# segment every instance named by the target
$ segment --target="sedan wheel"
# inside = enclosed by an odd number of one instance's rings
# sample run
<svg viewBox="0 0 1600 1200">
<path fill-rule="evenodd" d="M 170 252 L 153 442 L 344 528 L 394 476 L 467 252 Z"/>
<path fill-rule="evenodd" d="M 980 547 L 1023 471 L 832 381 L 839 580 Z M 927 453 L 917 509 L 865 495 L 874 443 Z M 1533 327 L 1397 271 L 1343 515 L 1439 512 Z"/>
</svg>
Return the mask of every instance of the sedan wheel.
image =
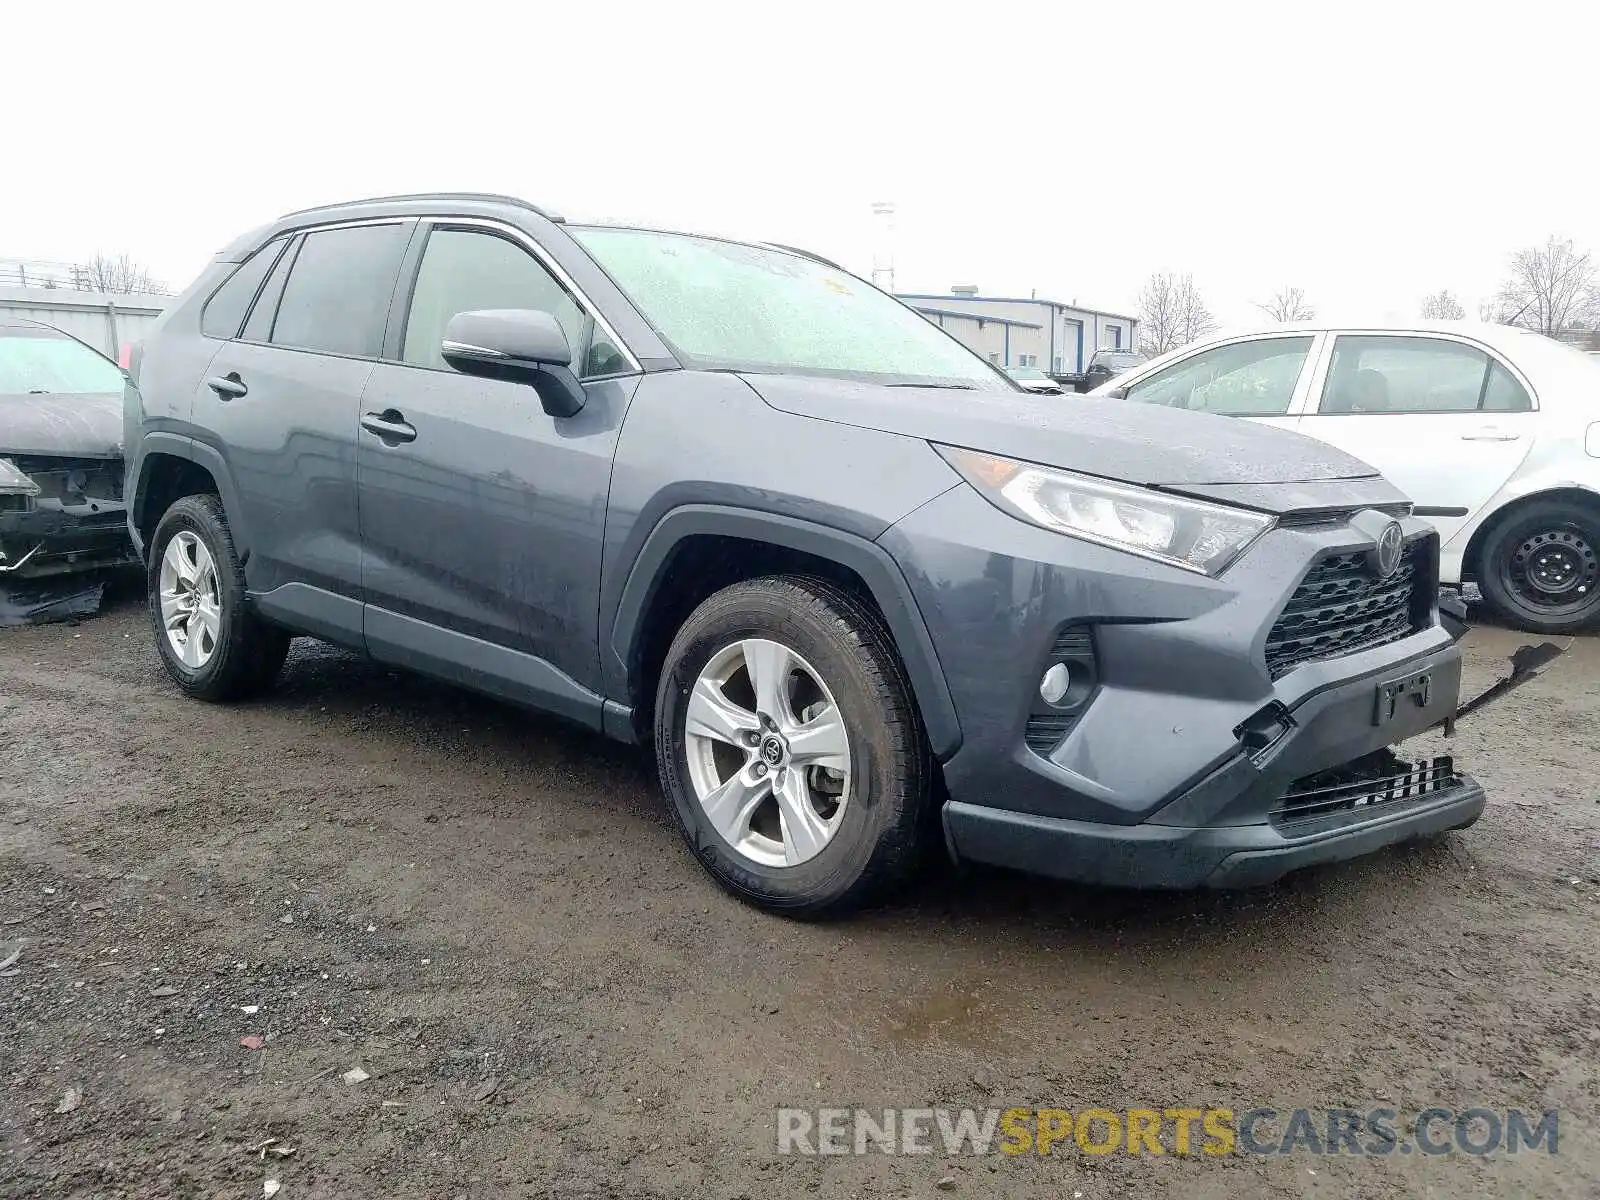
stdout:
<svg viewBox="0 0 1600 1200">
<path fill-rule="evenodd" d="M 1520 627 L 1540 633 L 1571 633 L 1600 625 L 1600 513 L 1590 506 L 1553 499 L 1532 501 L 1507 513 L 1486 535 L 1478 568 L 1479 582 L 1485 596 L 1502 615 Z"/>
</svg>

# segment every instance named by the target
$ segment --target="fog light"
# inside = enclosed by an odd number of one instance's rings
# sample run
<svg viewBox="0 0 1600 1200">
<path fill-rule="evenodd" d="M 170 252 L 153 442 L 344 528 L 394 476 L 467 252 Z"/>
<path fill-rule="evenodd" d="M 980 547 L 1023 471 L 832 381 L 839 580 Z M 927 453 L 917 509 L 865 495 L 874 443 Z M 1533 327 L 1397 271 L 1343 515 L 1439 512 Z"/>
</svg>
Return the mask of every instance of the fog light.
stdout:
<svg viewBox="0 0 1600 1200">
<path fill-rule="evenodd" d="M 1039 691 L 1041 698 L 1048 704 L 1054 706 L 1061 704 L 1069 692 L 1072 684 L 1071 671 L 1065 663 L 1055 663 L 1042 676 Z"/>
</svg>

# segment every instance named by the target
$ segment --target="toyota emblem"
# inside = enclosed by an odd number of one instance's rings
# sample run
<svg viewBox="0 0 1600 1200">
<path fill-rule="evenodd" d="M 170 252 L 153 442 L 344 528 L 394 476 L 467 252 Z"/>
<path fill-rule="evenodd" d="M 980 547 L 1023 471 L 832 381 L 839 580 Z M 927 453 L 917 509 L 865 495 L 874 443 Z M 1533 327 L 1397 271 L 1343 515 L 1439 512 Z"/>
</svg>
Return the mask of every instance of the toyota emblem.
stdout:
<svg viewBox="0 0 1600 1200">
<path fill-rule="evenodd" d="M 1401 524 L 1391 520 L 1377 536 L 1374 548 L 1369 554 L 1368 558 L 1370 567 L 1379 578 L 1387 578 L 1395 573 L 1400 564 L 1403 547 L 1403 534 Z"/>
</svg>

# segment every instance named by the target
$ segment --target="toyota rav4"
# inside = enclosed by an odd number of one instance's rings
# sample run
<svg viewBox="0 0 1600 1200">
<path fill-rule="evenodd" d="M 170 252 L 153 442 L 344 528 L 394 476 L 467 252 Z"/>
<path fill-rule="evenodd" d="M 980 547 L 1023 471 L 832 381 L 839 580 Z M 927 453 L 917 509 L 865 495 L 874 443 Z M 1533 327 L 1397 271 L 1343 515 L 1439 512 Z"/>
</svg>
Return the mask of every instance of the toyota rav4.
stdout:
<svg viewBox="0 0 1600 1200">
<path fill-rule="evenodd" d="M 826 260 L 788 248 L 641 229 L 578 225 L 506 197 L 444 194 L 363 201 L 291 214 L 229 245 L 171 310 L 132 362 L 125 414 L 130 528 L 147 565 L 155 645 L 177 686 L 201 700 L 232 700 L 270 687 L 293 635 L 311 635 L 652 748 L 672 814 L 694 854 L 719 883 L 743 899 L 800 916 L 845 910 L 904 877 L 929 842 L 962 859 L 1107 884 L 1174 887 L 1269 882 L 1290 869 L 1472 824 L 1484 792 L 1445 757 L 1411 761 L 1392 748 L 1454 713 L 1462 660 L 1437 614 L 1438 538 L 1392 486 L 1359 460 L 1299 435 L 1210 416 L 1093 399 L 1071 404 L 1030 397 L 927 320 Z"/>
</svg>

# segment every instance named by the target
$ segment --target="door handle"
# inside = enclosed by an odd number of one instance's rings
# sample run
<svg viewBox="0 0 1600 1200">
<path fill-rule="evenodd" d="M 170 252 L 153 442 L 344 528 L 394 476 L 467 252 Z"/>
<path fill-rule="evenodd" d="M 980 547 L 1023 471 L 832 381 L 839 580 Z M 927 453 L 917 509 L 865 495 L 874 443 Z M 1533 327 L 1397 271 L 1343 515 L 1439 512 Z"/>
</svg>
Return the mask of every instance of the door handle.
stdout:
<svg viewBox="0 0 1600 1200">
<path fill-rule="evenodd" d="M 206 378 L 205 382 L 208 387 L 215 392 L 222 401 L 227 401 L 247 394 L 248 389 L 237 372 L 231 372 L 225 376 L 211 376 Z"/>
<path fill-rule="evenodd" d="M 369 412 L 364 414 L 360 421 L 362 427 L 377 436 L 387 444 L 395 444 L 413 441 L 417 435 L 417 429 L 405 420 L 403 414 L 392 408 L 379 413 Z"/>
<path fill-rule="evenodd" d="M 1521 435 L 1515 432 L 1494 427 L 1485 427 L 1461 435 L 1461 440 L 1470 441 L 1495 442 L 1509 442 L 1519 440 Z"/>
</svg>

